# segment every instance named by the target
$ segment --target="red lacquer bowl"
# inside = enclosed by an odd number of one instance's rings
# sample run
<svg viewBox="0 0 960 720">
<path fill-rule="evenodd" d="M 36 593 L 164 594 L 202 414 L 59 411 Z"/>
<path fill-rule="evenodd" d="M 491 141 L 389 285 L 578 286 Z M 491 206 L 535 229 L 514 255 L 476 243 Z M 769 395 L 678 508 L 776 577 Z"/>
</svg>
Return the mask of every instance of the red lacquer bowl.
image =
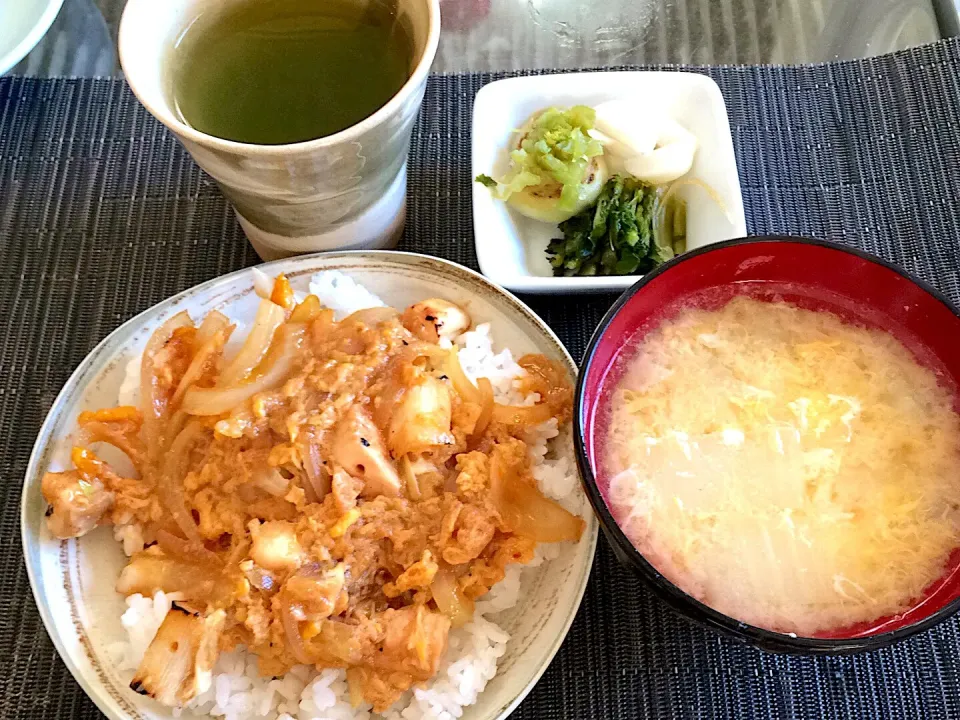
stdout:
<svg viewBox="0 0 960 720">
<path fill-rule="evenodd" d="M 608 482 L 597 470 L 597 447 L 602 442 L 604 395 L 618 378 L 618 356 L 630 340 L 637 340 L 685 306 L 719 307 L 735 295 L 746 294 L 762 299 L 781 299 L 809 309 L 831 311 L 849 322 L 890 331 L 925 365 L 937 372 L 942 384 L 956 392 L 960 404 L 960 314 L 937 290 L 876 256 L 836 244 L 792 237 L 759 237 L 718 243 L 683 255 L 648 274 L 626 291 L 604 317 L 589 343 L 581 370 L 575 397 L 576 440 L 578 460 L 586 490 L 607 537 L 621 561 L 638 573 L 662 598 L 683 615 L 719 631 L 772 651 L 831 653 L 876 649 L 937 624 L 960 609 L 960 547 L 951 557 L 943 577 L 928 588 L 923 598 L 906 613 L 812 637 L 796 637 L 751 626 L 718 612 L 691 597 L 659 573 L 631 543 L 610 512 L 605 499 Z"/>
</svg>

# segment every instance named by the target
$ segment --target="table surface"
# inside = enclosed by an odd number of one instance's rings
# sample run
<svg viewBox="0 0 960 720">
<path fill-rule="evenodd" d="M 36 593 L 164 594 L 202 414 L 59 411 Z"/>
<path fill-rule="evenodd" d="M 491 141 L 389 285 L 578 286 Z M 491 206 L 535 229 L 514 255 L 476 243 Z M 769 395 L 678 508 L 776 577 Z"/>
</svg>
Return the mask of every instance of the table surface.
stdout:
<svg viewBox="0 0 960 720">
<path fill-rule="evenodd" d="M 441 0 L 444 30 L 434 67 L 435 72 L 450 72 L 539 68 L 575 68 L 630 64 L 794 64 L 873 56 L 934 41 L 943 36 L 957 34 L 959 0 L 605 0 L 591 4 L 578 0 Z M 13 71 L 30 76 L 108 76 L 120 73 L 115 51 L 117 26 L 125 0 L 66 0 L 61 13 L 44 40 Z"/>
<path fill-rule="evenodd" d="M 97 343 L 124 320 L 187 287 L 257 262 L 217 185 L 190 160 L 185 149 L 141 107 L 121 81 L 0 79 L 0 445 L 0 718 L 94 720 L 103 718 L 70 677 L 45 632 L 30 594 L 18 531 L 20 485 L 41 423 L 71 372 Z M 725 97 L 750 234 L 789 234 L 834 239 L 880 255 L 933 284 L 960 308 L 960 248 L 956 231 L 960 205 L 960 39 L 865 61 L 796 68 L 708 68 Z M 765 653 L 721 637 L 677 617 L 601 544 L 583 603 L 559 654 L 511 720 L 822 720 L 827 717 L 878 720 L 958 720 L 960 716 L 960 617 L 876 653 L 816 657 Z M 474 96 L 491 74 L 432 76 L 411 142 L 407 230 L 400 247 L 477 267 L 471 233 L 470 121 Z M 527 297 L 531 308 L 551 326 L 577 359 L 613 297 Z"/>
</svg>

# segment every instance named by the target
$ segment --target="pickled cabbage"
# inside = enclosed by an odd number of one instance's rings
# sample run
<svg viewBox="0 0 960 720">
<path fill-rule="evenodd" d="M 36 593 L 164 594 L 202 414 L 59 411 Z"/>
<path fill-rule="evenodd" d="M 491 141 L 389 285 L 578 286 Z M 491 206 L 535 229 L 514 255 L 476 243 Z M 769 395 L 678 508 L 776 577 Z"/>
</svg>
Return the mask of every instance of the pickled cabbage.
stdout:
<svg viewBox="0 0 960 720">
<path fill-rule="evenodd" d="M 511 167 L 502 178 L 494 179 L 482 174 L 476 180 L 491 188 L 498 199 L 507 200 L 513 193 L 522 192 L 525 188 L 553 182 L 563 185 L 558 206 L 567 211 L 576 207 L 580 197 L 580 190 L 590 159 L 603 154 L 602 144 L 587 134 L 594 126 L 595 114 L 593 108 L 580 105 L 567 109 L 549 108 L 537 114 L 524 129 L 518 147 L 510 153 Z"/>
</svg>

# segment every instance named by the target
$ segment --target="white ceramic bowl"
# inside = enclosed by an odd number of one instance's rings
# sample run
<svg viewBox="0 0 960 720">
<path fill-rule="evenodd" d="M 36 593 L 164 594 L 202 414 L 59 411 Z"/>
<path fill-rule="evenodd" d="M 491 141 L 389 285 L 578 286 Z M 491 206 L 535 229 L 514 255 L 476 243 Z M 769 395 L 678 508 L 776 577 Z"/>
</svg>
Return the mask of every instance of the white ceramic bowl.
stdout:
<svg viewBox="0 0 960 720">
<path fill-rule="evenodd" d="M 59 13 L 64 0 L 6 0 L 0 4 L 0 75 L 7 72 L 30 52 L 45 34 Z"/>
<path fill-rule="evenodd" d="M 745 217 L 729 122 L 721 90 L 710 77 L 696 73 L 674 72 L 597 72 L 511 78 L 487 84 L 476 94 L 472 126 L 472 174 L 502 174 L 508 167 L 507 147 L 513 134 L 534 112 L 551 106 L 594 105 L 614 99 L 647 99 L 650 104 L 685 127 L 698 138 L 698 151 L 688 177 L 699 179 L 714 189 L 722 200 L 727 212 L 722 211 L 700 190 L 685 188 L 678 190 L 687 201 L 688 249 L 746 235 Z M 562 236 L 557 226 L 524 217 L 494 197 L 486 187 L 474 181 L 472 198 L 476 250 L 481 271 L 495 282 L 514 291 L 536 293 L 617 292 L 633 285 L 639 276 L 554 277 L 544 250 L 551 239 Z"/>
<path fill-rule="evenodd" d="M 142 351 L 151 333 L 168 317 L 185 309 L 196 319 L 212 309 L 226 310 L 238 320 L 252 320 L 257 300 L 252 289 L 252 270 L 246 269 L 212 280 L 167 300 L 128 321 L 102 341 L 80 365 L 57 398 L 40 431 L 25 477 L 21 511 L 22 540 L 28 573 L 41 616 L 58 651 L 78 682 L 104 713 L 113 720 L 171 718 L 169 711 L 131 691 L 110 662 L 107 646 L 125 637 L 118 621 L 126 605 L 113 588 L 125 559 L 109 528 L 101 528 L 77 541 L 57 541 L 46 529 L 40 485 L 44 471 L 65 468 L 79 411 L 114 405 L 127 361 Z M 335 269 L 347 273 L 398 308 L 433 295 L 462 304 L 477 322 L 492 321 L 495 342 L 522 352 L 540 352 L 566 365 L 573 381 L 576 366 L 553 332 L 522 303 L 472 271 L 446 261 L 407 253 L 365 251 L 305 256 L 263 266 L 270 274 L 285 272 L 296 289 L 306 290 L 309 277 L 317 271 Z M 576 613 L 589 576 L 597 540 L 597 521 L 582 497 L 587 529 L 578 545 L 568 547 L 560 557 L 525 573 L 522 597 L 516 607 L 495 617 L 512 636 L 498 673 L 474 705 L 465 710 L 463 720 L 489 720 L 506 717 L 535 684 L 559 648 Z"/>
</svg>

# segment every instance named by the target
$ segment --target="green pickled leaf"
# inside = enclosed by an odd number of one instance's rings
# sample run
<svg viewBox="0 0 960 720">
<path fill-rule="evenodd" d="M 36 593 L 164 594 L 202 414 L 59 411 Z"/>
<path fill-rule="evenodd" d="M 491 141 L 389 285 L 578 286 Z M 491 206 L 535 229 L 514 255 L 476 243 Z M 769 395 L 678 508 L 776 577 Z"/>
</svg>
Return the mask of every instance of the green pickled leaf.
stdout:
<svg viewBox="0 0 960 720">
<path fill-rule="evenodd" d="M 608 270 L 612 271 L 615 267 L 618 261 L 617 252 L 611 248 L 606 248 L 602 253 L 600 261 L 602 266 Z"/>
<path fill-rule="evenodd" d="M 656 266 L 668 261 L 673 258 L 675 254 L 672 246 L 662 245 L 655 242 L 651 244 L 649 256 Z"/>
<path fill-rule="evenodd" d="M 582 275 L 627 275 L 646 272 L 673 257 L 675 252 L 674 239 L 667 244 L 657 244 L 654 231 L 656 190 L 631 177 L 614 176 L 606 182 L 594 205 L 558 225 L 564 237 L 552 240 L 547 250 L 555 274 L 567 276 Z"/>
<path fill-rule="evenodd" d="M 640 264 L 641 258 L 632 254 L 626 254 L 616 263 L 614 270 L 616 275 L 628 275 L 634 273 Z"/>
<path fill-rule="evenodd" d="M 600 239 L 605 235 L 607 221 L 609 214 L 611 202 L 608 192 L 602 192 L 597 202 L 591 226 L 591 237 L 595 239 Z"/>
</svg>

